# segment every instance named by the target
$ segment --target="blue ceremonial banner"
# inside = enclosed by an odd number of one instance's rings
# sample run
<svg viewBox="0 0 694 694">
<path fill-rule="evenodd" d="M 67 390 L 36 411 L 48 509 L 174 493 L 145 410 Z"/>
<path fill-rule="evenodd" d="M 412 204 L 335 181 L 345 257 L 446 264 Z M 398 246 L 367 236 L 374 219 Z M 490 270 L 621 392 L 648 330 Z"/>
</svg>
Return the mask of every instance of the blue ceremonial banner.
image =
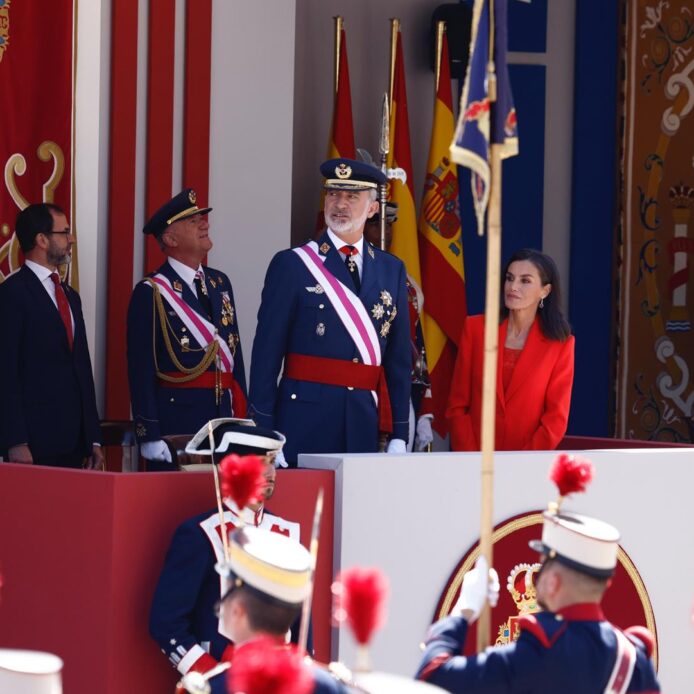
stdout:
<svg viewBox="0 0 694 694">
<path fill-rule="evenodd" d="M 489 197 L 490 171 L 490 143 L 500 145 L 502 159 L 516 155 L 518 151 L 517 123 L 510 85 L 506 56 L 507 50 L 507 0 L 474 0 L 473 19 L 469 62 L 461 100 L 458 120 L 453 142 L 450 148 L 451 160 L 472 170 L 471 182 L 479 235 L 484 232 L 484 218 Z M 490 101 L 489 89 L 490 57 L 490 35 L 493 35 L 493 61 L 496 78 L 496 101 Z M 493 6 L 490 19 L 490 6 L 493 2 Z M 490 34 L 490 23 L 494 30 Z"/>
</svg>

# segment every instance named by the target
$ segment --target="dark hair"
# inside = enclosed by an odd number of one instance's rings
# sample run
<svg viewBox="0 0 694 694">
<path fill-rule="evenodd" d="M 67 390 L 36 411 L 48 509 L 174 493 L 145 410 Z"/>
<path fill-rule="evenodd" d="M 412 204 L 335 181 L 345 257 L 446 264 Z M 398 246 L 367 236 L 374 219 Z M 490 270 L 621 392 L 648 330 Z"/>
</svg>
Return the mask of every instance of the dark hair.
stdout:
<svg viewBox="0 0 694 694">
<path fill-rule="evenodd" d="M 36 236 L 40 233 L 47 233 L 52 231 L 54 222 L 53 218 L 53 214 L 65 214 L 63 210 L 58 206 L 51 203 L 36 203 L 28 206 L 23 210 L 18 213 L 15 224 L 15 232 L 19 242 L 22 251 L 26 253 L 34 248 L 36 244 Z"/>
<path fill-rule="evenodd" d="M 502 289 L 509 268 L 512 263 L 518 261 L 530 261 L 538 271 L 542 285 L 551 284 L 551 290 L 548 296 L 544 298 L 543 307 L 538 312 L 542 333 L 549 339 L 564 341 L 570 336 L 571 332 L 569 324 L 561 311 L 561 295 L 559 274 L 555 262 L 547 255 L 537 250 L 524 248 L 515 252 L 505 265 L 502 275 Z M 500 314 L 501 320 L 508 318 L 509 310 L 505 305 L 502 290 L 502 298 Z"/>
<path fill-rule="evenodd" d="M 260 631 L 274 635 L 283 636 L 288 631 L 299 614 L 301 609 L 301 605 L 294 606 L 284 605 L 262 599 L 254 590 L 242 586 L 234 592 L 235 598 L 240 599 L 246 610 L 250 627 L 255 631 Z"/>
</svg>

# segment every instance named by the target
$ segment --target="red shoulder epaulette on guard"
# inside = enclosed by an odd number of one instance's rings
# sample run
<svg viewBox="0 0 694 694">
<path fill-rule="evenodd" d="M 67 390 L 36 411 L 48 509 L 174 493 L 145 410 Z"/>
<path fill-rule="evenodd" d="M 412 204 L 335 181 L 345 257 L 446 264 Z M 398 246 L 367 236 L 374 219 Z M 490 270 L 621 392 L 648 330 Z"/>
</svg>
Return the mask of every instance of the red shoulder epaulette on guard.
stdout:
<svg viewBox="0 0 694 694">
<path fill-rule="evenodd" d="M 651 658 L 655 647 L 655 640 L 651 631 L 643 626 L 637 625 L 625 629 L 624 632 L 632 641 L 635 641 L 637 646 L 642 646 L 645 650 L 648 657 Z"/>
<path fill-rule="evenodd" d="M 521 631 L 525 631 L 531 634 L 546 648 L 551 648 L 567 627 L 564 622 L 559 629 L 550 637 L 545 630 L 545 629 L 536 616 L 531 614 L 520 617 L 518 623 Z"/>
</svg>

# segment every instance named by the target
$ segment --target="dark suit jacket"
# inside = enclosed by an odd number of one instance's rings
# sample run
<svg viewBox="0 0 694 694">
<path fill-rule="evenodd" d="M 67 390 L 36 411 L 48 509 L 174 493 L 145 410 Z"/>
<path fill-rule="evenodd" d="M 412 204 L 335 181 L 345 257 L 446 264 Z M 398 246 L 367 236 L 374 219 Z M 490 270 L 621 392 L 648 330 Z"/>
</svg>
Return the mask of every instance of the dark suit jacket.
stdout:
<svg viewBox="0 0 694 694">
<path fill-rule="evenodd" d="M 97 411 L 92 371 L 80 298 L 75 289 L 63 284 L 75 322 L 73 350 L 69 348 L 67 335 L 58 310 L 34 272 L 23 266 L 0 285 L 0 323 L 2 330 L 0 341 L 0 363 L 3 369 L 2 385 L 0 389 L 0 450 L 5 451 L 14 445 L 28 443 L 34 457 L 66 454 L 81 450 L 88 456 L 94 443 L 101 441 L 99 417 Z"/>
<path fill-rule="evenodd" d="M 499 355 L 497 367 L 497 385 L 495 450 L 552 450 L 559 444 L 566 430 L 569 412 L 574 368 L 574 337 L 570 336 L 565 342 L 550 340 L 543 335 L 536 318 L 515 368 L 507 393 L 502 386 L 503 351 L 507 330 L 507 319 L 499 327 Z M 480 450 L 484 340 L 484 315 L 467 317 L 461 339 L 446 414 L 451 430 L 451 446 L 453 450 Z"/>
</svg>

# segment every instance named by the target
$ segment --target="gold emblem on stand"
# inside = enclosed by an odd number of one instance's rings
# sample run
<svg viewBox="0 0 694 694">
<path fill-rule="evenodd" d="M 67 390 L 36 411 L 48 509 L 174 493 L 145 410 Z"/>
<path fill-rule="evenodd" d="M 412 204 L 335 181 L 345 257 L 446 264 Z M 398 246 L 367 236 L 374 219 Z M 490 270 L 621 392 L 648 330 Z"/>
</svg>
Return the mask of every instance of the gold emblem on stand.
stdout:
<svg viewBox="0 0 694 694">
<path fill-rule="evenodd" d="M 538 563 L 532 564 L 523 563 L 515 566 L 509 574 L 507 581 L 507 589 L 511 595 L 517 608 L 518 614 L 514 616 L 510 616 L 506 622 L 499 626 L 496 645 L 503 645 L 516 641 L 520 633 L 519 620 L 522 616 L 539 612 L 540 608 L 537 604 L 537 593 L 534 581 L 536 575 L 542 566 Z"/>
</svg>

